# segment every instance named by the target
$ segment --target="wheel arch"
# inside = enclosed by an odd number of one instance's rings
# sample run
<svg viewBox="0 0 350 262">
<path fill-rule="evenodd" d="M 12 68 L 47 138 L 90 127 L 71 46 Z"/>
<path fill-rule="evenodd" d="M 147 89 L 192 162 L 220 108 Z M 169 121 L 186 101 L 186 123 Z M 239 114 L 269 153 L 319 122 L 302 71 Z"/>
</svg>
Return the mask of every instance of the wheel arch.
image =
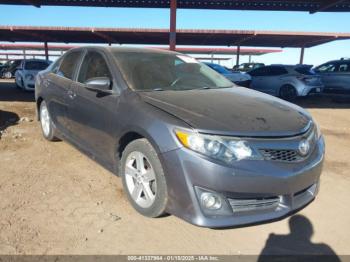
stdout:
<svg viewBox="0 0 350 262">
<path fill-rule="evenodd" d="M 36 117 L 38 121 L 40 120 L 40 116 L 39 112 L 41 103 L 44 101 L 43 97 L 39 96 L 36 100 Z"/>
<path fill-rule="evenodd" d="M 127 128 L 129 129 L 123 131 L 122 134 L 117 141 L 116 151 L 117 161 L 120 161 L 123 152 L 127 145 L 133 141 L 139 139 L 143 138 L 147 139 L 156 151 L 158 155 L 159 154 L 161 150 L 151 135 L 149 135 L 146 131 L 136 127 L 131 127 L 133 128 Z"/>
</svg>

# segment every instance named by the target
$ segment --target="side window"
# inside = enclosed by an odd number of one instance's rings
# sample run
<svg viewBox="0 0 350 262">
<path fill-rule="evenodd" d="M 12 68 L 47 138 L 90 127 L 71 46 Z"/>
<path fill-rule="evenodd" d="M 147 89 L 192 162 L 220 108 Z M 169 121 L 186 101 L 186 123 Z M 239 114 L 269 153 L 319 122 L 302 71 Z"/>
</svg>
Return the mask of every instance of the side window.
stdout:
<svg viewBox="0 0 350 262">
<path fill-rule="evenodd" d="M 62 63 L 61 63 L 58 71 L 57 72 L 58 75 L 65 77 L 69 79 L 73 79 L 76 66 L 81 54 L 81 51 L 75 51 L 70 53 L 69 53 L 63 57 L 63 59 Z"/>
<path fill-rule="evenodd" d="M 341 72 L 350 72 L 350 63 L 340 63 L 339 66 L 338 71 Z"/>
<path fill-rule="evenodd" d="M 78 78 L 78 82 L 82 83 L 86 83 L 89 79 L 100 77 L 107 77 L 111 78 L 111 75 L 107 64 L 105 60 L 101 54 L 97 52 L 91 51 L 85 56 L 82 64 L 81 67 Z"/>
<path fill-rule="evenodd" d="M 269 68 L 271 69 L 270 70 L 269 75 L 272 76 L 276 76 L 281 75 L 288 74 L 288 72 L 285 68 L 278 66 L 273 66 Z"/>
<path fill-rule="evenodd" d="M 335 72 L 336 70 L 336 64 L 334 63 L 327 63 L 325 64 L 324 64 L 316 68 L 317 71 L 322 72 Z"/>
<path fill-rule="evenodd" d="M 267 74 L 268 70 L 268 68 L 266 67 L 262 67 L 260 68 L 254 69 L 248 73 L 251 75 L 254 76 L 265 76 Z"/>
<path fill-rule="evenodd" d="M 62 60 L 62 58 L 59 58 L 58 60 L 54 62 L 51 66 L 51 72 L 55 74 L 57 74 Z"/>
</svg>

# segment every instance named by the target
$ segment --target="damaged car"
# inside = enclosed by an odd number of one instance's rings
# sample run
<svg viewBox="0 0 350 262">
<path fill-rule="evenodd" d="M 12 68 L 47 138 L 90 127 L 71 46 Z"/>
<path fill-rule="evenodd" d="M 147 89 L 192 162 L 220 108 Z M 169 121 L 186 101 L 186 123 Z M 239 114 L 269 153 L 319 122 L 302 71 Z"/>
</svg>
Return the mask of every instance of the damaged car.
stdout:
<svg viewBox="0 0 350 262">
<path fill-rule="evenodd" d="M 132 206 L 141 214 L 148 217 L 157 217 L 167 214 L 175 215 L 195 225 L 214 228 L 243 225 L 272 220 L 283 217 L 302 208 L 314 200 L 318 192 L 325 146 L 323 137 L 317 124 L 308 112 L 293 104 L 263 93 L 237 86 L 223 76 L 191 57 L 180 53 L 154 49 L 113 47 L 98 47 L 88 46 L 69 50 L 46 70 L 40 72 L 36 79 L 35 93 L 38 116 L 44 137 L 50 141 L 65 140 L 115 174 L 121 177 L 126 195 Z"/>
</svg>

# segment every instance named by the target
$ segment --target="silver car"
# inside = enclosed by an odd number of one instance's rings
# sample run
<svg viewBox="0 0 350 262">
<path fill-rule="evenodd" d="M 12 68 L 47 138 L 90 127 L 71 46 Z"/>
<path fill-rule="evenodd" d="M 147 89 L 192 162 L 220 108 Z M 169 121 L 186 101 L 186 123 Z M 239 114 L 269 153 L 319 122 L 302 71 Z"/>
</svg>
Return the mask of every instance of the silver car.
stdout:
<svg viewBox="0 0 350 262">
<path fill-rule="evenodd" d="M 316 67 L 314 70 L 316 72 L 320 75 L 323 83 L 324 83 L 325 87 L 324 91 L 328 93 L 350 93 L 350 59 L 344 59 L 330 61 L 328 62 Z"/>
<path fill-rule="evenodd" d="M 305 65 L 271 65 L 258 68 L 248 72 L 252 79 L 250 84 L 250 88 L 266 93 L 276 96 L 278 96 L 286 100 L 294 100 L 298 96 L 306 96 L 312 93 L 322 93 L 324 86 L 319 75 L 316 74 L 311 68 L 311 66 Z"/>
</svg>

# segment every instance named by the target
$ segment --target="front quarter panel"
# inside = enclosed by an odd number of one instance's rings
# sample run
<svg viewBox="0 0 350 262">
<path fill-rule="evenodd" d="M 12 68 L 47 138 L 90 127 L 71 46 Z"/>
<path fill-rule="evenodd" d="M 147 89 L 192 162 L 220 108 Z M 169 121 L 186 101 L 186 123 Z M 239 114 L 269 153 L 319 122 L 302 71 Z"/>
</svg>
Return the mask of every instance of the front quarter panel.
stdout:
<svg viewBox="0 0 350 262">
<path fill-rule="evenodd" d="M 124 96 L 120 102 L 120 109 L 118 113 L 117 119 L 119 119 L 120 129 L 118 133 L 119 139 L 129 132 L 135 132 L 148 139 L 155 148 L 159 154 L 180 148 L 181 144 L 178 142 L 174 131 L 176 128 L 191 129 L 191 127 L 181 120 L 163 111 L 162 110 L 147 103 L 135 92 L 126 91 L 122 96 Z"/>
</svg>

